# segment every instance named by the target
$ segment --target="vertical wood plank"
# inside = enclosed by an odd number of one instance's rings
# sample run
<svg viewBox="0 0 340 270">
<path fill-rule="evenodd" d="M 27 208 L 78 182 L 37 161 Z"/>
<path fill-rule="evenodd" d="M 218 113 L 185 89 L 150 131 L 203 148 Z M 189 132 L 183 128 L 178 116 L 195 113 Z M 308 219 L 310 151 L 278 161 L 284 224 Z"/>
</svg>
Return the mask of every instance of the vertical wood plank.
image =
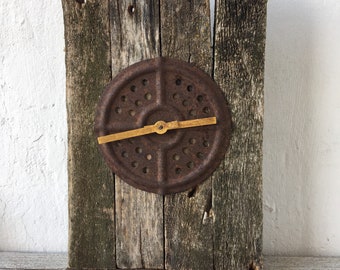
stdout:
<svg viewBox="0 0 340 270">
<path fill-rule="evenodd" d="M 215 217 L 214 236 L 214 269 L 255 269 L 262 264 L 261 260 L 262 244 L 262 147 L 264 60 L 266 9 L 266 0 L 231 0 L 225 1 L 217 0 L 216 6 L 215 53 L 215 79 L 224 90 L 231 109 L 233 126 L 231 144 L 225 160 L 213 182 L 213 209 Z"/>
<path fill-rule="evenodd" d="M 93 130 L 94 115 L 98 98 L 105 86 L 110 80 L 111 76 L 110 41 L 109 28 L 108 1 L 98 0 L 87 0 L 85 4 L 81 4 L 76 1 L 62 0 L 64 15 L 66 51 L 66 76 L 68 124 L 68 150 L 69 198 L 69 268 L 115 268 L 114 256 L 115 252 L 114 224 L 114 188 L 112 176 L 99 153 Z"/>
<path fill-rule="evenodd" d="M 211 180 L 207 180 L 196 189 L 178 194 L 165 196 L 164 206 L 166 269 L 212 269 L 213 264 L 212 219 L 208 213 L 211 206 Z M 171 1 L 161 0 L 161 39 L 162 55 L 193 63 L 198 67 L 210 74 L 212 65 L 211 56 L 210 29 L 210 12 L 208 0 L 199 0 L 185 1 L 179 0 Z"/>
<path fill-rule="evenodd" d="M 163 214 L 163 197 L 159 195 L 144 192 L 136 189 L 128 185 L 116 176 L 116 253 L 117 267 L 121 269 L 130 268 L 152 268 L 163 269 L 164 265 Z M 158 1 L 149 0 L 133 1 L 110 0 L 111 36 L 112 72 L 114 77 L 120 71 L 130 65 L 145 59 L 153 58 L 159 56 L 159 6 Z"/>
</svg>

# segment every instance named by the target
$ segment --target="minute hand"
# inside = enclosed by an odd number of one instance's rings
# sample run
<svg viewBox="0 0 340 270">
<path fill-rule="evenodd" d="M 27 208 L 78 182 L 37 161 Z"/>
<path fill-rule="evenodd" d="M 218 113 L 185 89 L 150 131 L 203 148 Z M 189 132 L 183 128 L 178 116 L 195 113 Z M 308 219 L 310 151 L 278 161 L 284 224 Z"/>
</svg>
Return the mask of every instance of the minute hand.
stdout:
<svg viewBox="0 0 340 270">
<path fill-rule="evenodd" d="M 180 121 L 174 121 L 166 123 L 167 127 L 167 130 L 180 129 L 194 127 L 210 125 L 216 124 L 216 117 L 210 117 L 208 118 L 203 118 L 190 120 Z"/>
<path fill-rule="evenodd" d="M 101 144 L 136 137 L 154 133 L 163 134 L 167 132 L 168 130 L 181 129 L 193 127 L 203 126 L 216 124 L 216 117 L 210 117 L 208 118 L 203 118 L 191 120 L 166 122 L 164 121 L 158 121 L 153 125 L 148 125 L 141 128 L 126 131 L 112 134 L 98 137 L 98 143 Z"/>
</svg>

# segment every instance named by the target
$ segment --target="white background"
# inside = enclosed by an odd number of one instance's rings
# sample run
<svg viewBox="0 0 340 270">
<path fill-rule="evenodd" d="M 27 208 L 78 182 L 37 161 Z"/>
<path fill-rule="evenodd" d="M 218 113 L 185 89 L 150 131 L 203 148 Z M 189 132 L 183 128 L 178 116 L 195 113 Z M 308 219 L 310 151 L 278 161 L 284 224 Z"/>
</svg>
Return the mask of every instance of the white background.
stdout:
<svg viewBox="0 0 340 270">
<path fill-rule="evenodd" d="M 264 141 L 264 254 L 299 255 L 317 255 L 340 256 L 340 71 L 340 0 L 269 0 L 266 51 Z M 65 76 L 63 23 L 61 1 L 54 0 L 36 1 L 0 0 L 0 7 L 0 139 L 0 251 L 67 251 L 67 131 L 65 101 Z"/>
</svg>

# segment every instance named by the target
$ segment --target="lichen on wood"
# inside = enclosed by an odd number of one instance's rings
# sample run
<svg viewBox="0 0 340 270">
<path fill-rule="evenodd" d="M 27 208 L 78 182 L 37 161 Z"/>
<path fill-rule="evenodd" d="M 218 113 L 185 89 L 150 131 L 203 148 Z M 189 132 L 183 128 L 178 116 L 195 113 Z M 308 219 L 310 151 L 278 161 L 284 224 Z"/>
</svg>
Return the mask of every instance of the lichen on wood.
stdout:
<svg viewBox="0 0 340 270">
<path fill-rule="evenodd" d="M 266 9 L 266 0 L 248 1 L 239 1 L 235 0 L 225 1 L 218 0 L 216 4 L 216 23 L 214 47 L 214 78 L 224 91 L 231 112 L 233 129 L 231 143 L 225 159 L 214 178 L 213 183 L 213 208 L 215 216 L 214 231 L 214 259 L 215 269 L 246 269 L 252 266 L 262 266 L 261 256 L 262 252 L 262 163 L 263 99 L 264 64 Z"/>
<path fill-rule="evenodd" d="M 102 160 L 95 141 L 93 126 L 94 115 L 97 101 L 104 87 L 111 79 L 110 38 L 109 32 L 108 1 L 102 1 L 88 0 L 84 6 L 75 1 L 62 0 L 65 26 L 67 95 L 68 135 L 68 164 L 69 186 L 69 268 L 115 268 L 115 258 L 114 199 L 112 195 L 114 191 L 112 175 Z"/>
</svg>

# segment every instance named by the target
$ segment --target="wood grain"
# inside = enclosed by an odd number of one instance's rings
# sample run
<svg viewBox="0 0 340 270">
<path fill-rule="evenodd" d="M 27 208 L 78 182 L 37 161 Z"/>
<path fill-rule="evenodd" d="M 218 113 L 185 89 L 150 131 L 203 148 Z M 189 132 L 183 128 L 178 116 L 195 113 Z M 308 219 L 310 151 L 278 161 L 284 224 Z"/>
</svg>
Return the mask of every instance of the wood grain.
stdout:
<svg viewBox="0 0 340 270">
<path fill-rule="evenodd" d="M 156 268 L 163 269 L 164 263 L 164 259 L 163 248 L 164 244 L 163 233 L 163 197 L 159 195 L 149 193 L 135 189 L 116 177 L 115 198 L 116 196 L 116 255 L 117 267 L 122 269 L 131 268 Z M 122 0 L 117 1 L 111 0 L 110 5 L 112 72 L 113 76 L 123 69 L 130 65 L 145 59 L 153 58 L 159 56 L 159 8 L 158 1 L 149 0 L 133 1 Z"/>
<path fill-rule="evenodd" d="M 194 190 L 173 195 L 166 196 L 164 204 L 165 239 L 166 269 L 213 269 L 213 238 L 212 219 L 208 212 L 211 204 L 211 181 L 208 180 Z M 210 74 L 212 64 L 211 60 L 210 27 L 210 16 L 209 1 L 205 0 L 182 1 L 180 0 L 170 1 L 160 0 L 161 16 L 161 39 L 162 55 L 178 59 L 192 63 Z"/>
<path fill-rule="evenodd" d="M 66 74 L 68 129 L 68 164 L 69 186 L 69 268 L 115 268 L 114 256 L 115 252 L 114 221 L 114 193 L 112 176 L 99 153 L 93 128 L 96 105 L 100 94 L 111 78 L 110 40 L 108 10 L 108 1 L 100 0 L 89 0 L 84 4 L 80 4 L 76 1 L 62 0 L 64 15 L 66 51 Z"/>
<path fill-rule="evenodd" d="M 261 255 L 262 249 L 262 153 L 263 105 L 264 58 L 265 40 L 266 0 L 231 0 L 225 1 L 217 0 L 216 7 L 215 52 L 214 78 L 223 89 L 231 110 L 232 120 L 232 137 L 230 147 L 223 163 L 214 177 L 213 184 L 213 208 L 215 221 L 214 230 L 214 269 L 256 269 L 262 265 Z"/>
<path fill-rule="evenodd" d="M 67 80 L 67 100 L 69 135 L 69 201 L 70 231 L 69 264 L 70 268 L 147 269 L 254 269 L 261 265 L 262 239 L 262 173 L 263 82 L 266 0 L 217 1 L 214 55 L 211 49 L 210 37 L 209 0 L 173 1 L 160 1 L 144 0 L 138 1 L 88 0 L 83 5 L 76 1 L 63 0 L 65 27 Z M 125 67 L 142 60 L 161 55 L 190 62 L 210 74 L 214 73 L 215 79 L 224 91 L 232 113 L 233 131 L 231 144 L 227 156 L 211 178 L 193 190 L 164 197 L 138 190 L 126 184 L 117 177 L 114 185 L 112 175 L 98 153 L 97 143 L 93 133 L 93 123 L 95 108 L 99 96 L 110 79 Z"/>
<path fill-rule="evenodd" d="M 32 253 L 10 252 L 0 252 L 0 269 L 65 269 L 67 266 L 67 253 Z"/>
<path fill-rule="evenodd" d="M 8 252 L 0 252 L 0 270 L 5 269 L 49 269 L 57 270 L 65 269 L 67 262 L 67 253 L 30 253 Z M 269 270 L 326 270 L 340 270 L 340 257 L 288 257 L 268 256 L 264 256 L 264 269 Z"/>
<path fill-rule="evenodd" d="M 299 270 L 312 270 L 310 269 L 317 270 L 340 270 L 340 257 L 289 257 L 269 256 L 265 256 L 264 261 L 264 269 L 272 270 L 276 269 Z"/>
</svg>

